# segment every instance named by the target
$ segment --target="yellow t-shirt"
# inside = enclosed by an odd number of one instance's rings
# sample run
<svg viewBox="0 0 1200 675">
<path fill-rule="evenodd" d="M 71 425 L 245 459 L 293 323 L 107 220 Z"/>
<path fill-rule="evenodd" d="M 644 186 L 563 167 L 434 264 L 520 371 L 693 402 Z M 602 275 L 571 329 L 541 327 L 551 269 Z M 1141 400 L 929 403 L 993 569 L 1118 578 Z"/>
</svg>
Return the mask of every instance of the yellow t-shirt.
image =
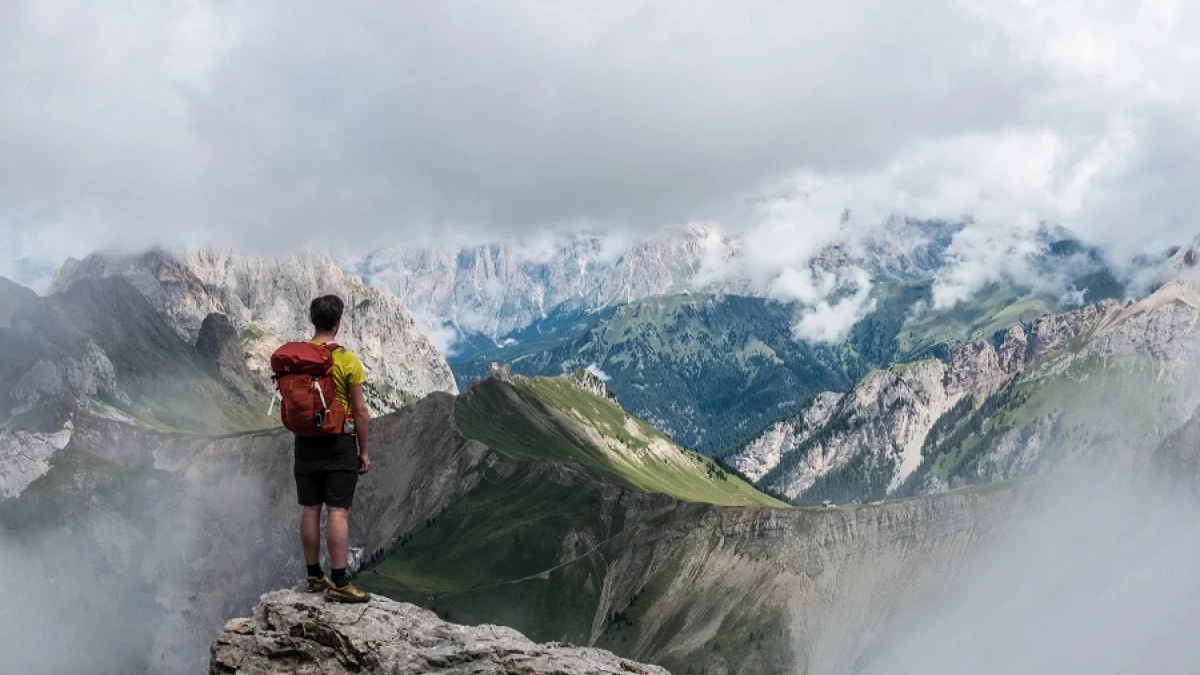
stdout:
<svg viewBox="0 0 1200 675">
<path fill-rule="evenodd" d="M 343 405 L 348 412 L 353 411 L 352 403 L 350 399 L 350 387 L 363 385 L 367 380 L 364 368 L 358 357 L 351 351 L 343 347 L 334 351 L 332 375 L 335 385 L 336 397 Z M 320 345 L 325 343 L 311 340 L 311 344 Z"/>
</svg>

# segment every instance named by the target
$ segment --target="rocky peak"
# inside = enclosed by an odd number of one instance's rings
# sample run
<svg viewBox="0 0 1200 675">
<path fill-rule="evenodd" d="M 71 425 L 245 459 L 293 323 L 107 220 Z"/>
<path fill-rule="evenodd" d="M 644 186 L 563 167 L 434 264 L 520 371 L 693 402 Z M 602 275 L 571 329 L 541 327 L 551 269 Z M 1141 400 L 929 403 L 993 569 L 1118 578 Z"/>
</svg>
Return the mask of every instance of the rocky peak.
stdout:
<svg viewBox="0 0 1200 675">
<path fill-rule="evenodd" d="M 608 389 L 603 379 L 592 368 L 580 368 L 575 370 L 568 376 L 568 380 L 577 387 L 600 398 L 604 398 L 615 400 L 615 398 Z"/>
<path fill-rule="evenodd" d="M 1018 324 L 1011 327 L 1006 333 L 997 352 L 997 356 L 1000 369 L 1006 373 L 1014 373 L 1024 365 L 1028 352 L 1028 338 L 1022 325 Z"/>
<path fill-rule="evenodd" d="M 368 402 L 377 413 L 400 407 L 407 395 L 419 397 L 434 391 L 456 392 L 456 385 L 445 359 L 423 334 L 399 299 L 385 290 L 365 285 L 358 277 L 345 274 L 328 255 L 315 251 L 300 251 L 278 259 L 210 249 L 191 251 L 180 257 L 160 250 L 129 256 L 94 254 L 81 261 L 69 260 L 56 272 L 53 290 L 66 289 L 81 280 L 116 276 L 126 278 L 152 305 L 171 319 L 177 332 L 191 342 L 197 340 L 204 321 L 213 313 L 224 314 L 238 333 L 248 367 L 265 385 L 270 353 L 283 341 L 306 339 L 311 331 L 307 314 L 310 299 L 319 295 L 336 292 L 347 303 L 340 343 L 357 353 L 368 370 Z"/>
<path fill-rule="evenodd" d="M 1054 315 L 1044 315 L 1036 321 L 1029 337 L 1029 350 L 1026 358 L 1027 362 L 1035 361 L 1052 352 L 1066 348 L 1073 341 L 1099 326 L 1120 311 L 1121 304 L 1113 300 L 1104 300 L 1070 312 Z"/>
<path fill-rule="evenodd" d="M 505 382 L 511 382 L 512 377 L 511 366 L 506 363 L 500 363 L 494 362 L 489 365 L 488 379 L 496 379 Z"/>
<path fill-rule="evenodd" d="M 534 246 L 512 243 L 483 245 L 460 249 L 396 249 L 375 251 L 357 266 L 366 280 L 393 290 L 416 313 L 449 321 L 461 329 L 499 337 L 534 322 L 562 304 L 589 309 L 696 290 L 744 295 L 769 295 L 770 289 L 745 254 L 745 240 L 707 225 L 692 224 L 675 231 L 630 242 L 588 234 L 563 237 Z M 807 262 L 817 274 L 834 274 L 851 267 L 864 270 L 873 278 L 927 278 L 942 264 L 942 254 L 961 225 L 895 219 L 860 239 L 827 246 Z"/>
<path fill-rule="evenodd" d="M 619 658 L 609 652 L 562 643 L 535 644 L 513 629 L 488 625 L 468 627 L 447 623 L 430 611 L 377 596 L 367 605 L 341 605 L 326 603 L 322 595 L 279 590 L 263 596 L 252 617 L 230 620 L 212 647 L 209 675 L 275 675 L 307 673 L 330 675 L 418 675 L 426 673 L 476 675 L 669 675 L 664 669 Z"/>
</svg>

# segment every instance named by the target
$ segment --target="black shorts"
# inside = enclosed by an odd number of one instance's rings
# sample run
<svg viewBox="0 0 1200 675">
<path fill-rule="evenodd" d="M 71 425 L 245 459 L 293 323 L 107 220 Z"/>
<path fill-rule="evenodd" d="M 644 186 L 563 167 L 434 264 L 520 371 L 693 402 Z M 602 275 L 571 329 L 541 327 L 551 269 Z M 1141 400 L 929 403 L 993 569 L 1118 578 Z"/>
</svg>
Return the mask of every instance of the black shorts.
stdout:
<svg viewBox="0 0 1200 675">
<path fill-rule="evenodd" d="M 347 435 L 321 437 L 296 437 L 294 471 L 297 487 L 298 503 L 303 506 L 317 506 L 325 504 L 331 507 L 351 508 L 357 481 L 359 464 L 356 437 Z"/>
</svg>

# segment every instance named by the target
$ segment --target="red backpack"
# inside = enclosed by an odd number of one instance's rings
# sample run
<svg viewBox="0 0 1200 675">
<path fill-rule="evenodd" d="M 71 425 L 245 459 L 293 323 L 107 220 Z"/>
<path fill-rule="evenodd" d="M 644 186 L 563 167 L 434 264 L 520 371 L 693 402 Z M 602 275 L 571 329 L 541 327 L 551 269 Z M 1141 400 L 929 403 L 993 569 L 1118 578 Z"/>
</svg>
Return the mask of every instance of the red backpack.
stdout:
<svg viewBox="0 0 1200 675">
<path fill-rule="evenodd" d="M 318 345 L 307 342 L 290 342 L 283 345 L 273 353 L 270 361 L 281 402 L 282 424 L 296 435 L 312 437 L 342 434 L 348 413 L 336 397 L 336 389 L 332 373 L 334 363 L 333 354 L 340 346 L 334 343 Z"/>
</svg>

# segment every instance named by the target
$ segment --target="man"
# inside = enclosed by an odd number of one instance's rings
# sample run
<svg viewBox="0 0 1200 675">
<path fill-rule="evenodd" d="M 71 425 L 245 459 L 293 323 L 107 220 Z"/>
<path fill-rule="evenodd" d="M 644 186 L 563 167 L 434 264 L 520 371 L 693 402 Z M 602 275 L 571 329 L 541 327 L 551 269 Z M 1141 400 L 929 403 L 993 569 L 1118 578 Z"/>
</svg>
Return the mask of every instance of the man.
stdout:
<svg viewBox="0 0 1200 675">
<path fill-rule="evenodd" d="M 353 586 L 347 574 L 348 520 L 358 476 L 367 473 L 371 466 L 368 449 L 369 415 L 362 388 L 367 378 L 359 358 L 349 350 L 339 347 L 332 352 L 332 375 L 338 404 L 351 413 L 352 423 L 345 426 L 345 433 L 321 436 L 296 436 L 294 470 L 301 513 L 301 538 L 307 570 L 307 584 L 310 592 L 324 591 L 329 601 L 355 603 L 369 602 L 371 596 Z M 321 345 L 334 342 L 340 328 L 344 309 L 344 302 L 337 295 L 326 295 L 312 300 L 309 317 L 315 329 L 310 344 Z M 320 567 L 320 525 L 322 505 L 327 507 L 326 541 L 331 569 L 328 578 Z"/>
</svg>

